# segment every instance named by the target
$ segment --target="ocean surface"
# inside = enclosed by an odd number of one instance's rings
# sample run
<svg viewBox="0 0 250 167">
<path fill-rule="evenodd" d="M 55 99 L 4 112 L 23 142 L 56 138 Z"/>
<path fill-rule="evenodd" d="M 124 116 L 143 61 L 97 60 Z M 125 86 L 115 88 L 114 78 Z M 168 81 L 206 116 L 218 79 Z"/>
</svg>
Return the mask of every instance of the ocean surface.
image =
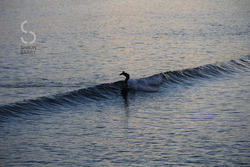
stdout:
<svg viewBox="0 0 250 167">
<path fill-rule="evenodd" d="M 209 1 L 195 0 L 59 0 L 52 1 L 46 0 L 1 0 L 0 5 L 0 154 L 0 166 L 61 166 L 123 166 L 250 166 L 250 18 L 250 0 L 213 0 Z M 124 76 L 118 75 L 125 70 L 136 82 L 133 89 L 125 90 Z"/>
</svg>

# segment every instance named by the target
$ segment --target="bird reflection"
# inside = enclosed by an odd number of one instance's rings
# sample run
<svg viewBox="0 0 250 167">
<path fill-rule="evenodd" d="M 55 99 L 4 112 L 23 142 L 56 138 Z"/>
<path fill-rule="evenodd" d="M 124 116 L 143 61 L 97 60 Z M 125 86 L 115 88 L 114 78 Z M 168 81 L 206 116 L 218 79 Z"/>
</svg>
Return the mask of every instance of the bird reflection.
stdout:
<svg viewBox="0 0 250 167">
<path fill-rule="evenodd" d="M 128 88 L 126 87 L 121 90 L 121 94 L 124 100 L 125 107 L 128 107 L 128 98 L 127 100 L 128 92 Z"/>
</svg>

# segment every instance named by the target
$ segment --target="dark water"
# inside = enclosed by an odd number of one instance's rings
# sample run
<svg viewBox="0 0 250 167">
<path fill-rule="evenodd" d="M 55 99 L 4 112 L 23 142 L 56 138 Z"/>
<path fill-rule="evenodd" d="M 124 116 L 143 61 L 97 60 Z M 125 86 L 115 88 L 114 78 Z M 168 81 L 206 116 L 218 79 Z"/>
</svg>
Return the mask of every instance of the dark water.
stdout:
<svg viewBox="0 0 250 167">
<path fill-rule="evenodd" d="M 250 166 L 250 133 L 249 129 L 250 115 L 250 94 L 249 11 L 250 3 L 246 0 L 208 1 L 166 1 L 162 0 L 150 1 L 112 1 L 78 1 L 0 1 L 1 23 L 0 56 L 0 166 Z M 124 78 L 118 74 L 125 70 L 136 80 L 135 90 L 124 91 Z M 32 42 L 33 34 L 21 32 L 21 23 L 28 20 L 23 29 L 34 32 L 36 36 L 35 42 L 29 45 L 22 43 L 21 38 Z M 35 46 L 35 54 L 22 54 L 22 47 Z"/>
</svg>

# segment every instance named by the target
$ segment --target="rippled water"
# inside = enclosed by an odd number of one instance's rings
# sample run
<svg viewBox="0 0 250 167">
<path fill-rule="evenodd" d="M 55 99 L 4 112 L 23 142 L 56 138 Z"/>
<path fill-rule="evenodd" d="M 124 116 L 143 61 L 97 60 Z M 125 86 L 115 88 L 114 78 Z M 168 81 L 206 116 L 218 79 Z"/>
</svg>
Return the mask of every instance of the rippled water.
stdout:
<svg viewBox="0 0 250 167">
<path fill-rule="evenodd" d="M 0 1 L 1 23 L 0 52 L 0 166 L 249 166 L 250 139 L 249 124 L 250 77 L 249 38 L 249 1 L 243 0 L 211 1 L 207 2 L 190 0 L 186 1 L 158 0 L 154 1 L 140 0 L 105 1 L 101 0 L 87 1 L 24 1 Z M 21 37 L 28 41 L 32 41 L 32 35 L 23 33 L 20 25 L 27 20 L 24 29 L 36 33 L 36 42 L 31 45 L 36 47 L 35 54 L 21 54 L 21 47 L 28 46 L 21 42 Z M 138 89 L 120 93 L 124 86 L 123 77 L 119 75 L 124 70 L 137 80 Z M 146 91 L 149 85 L 158 90 L 153 92 Z"/>
</svg>

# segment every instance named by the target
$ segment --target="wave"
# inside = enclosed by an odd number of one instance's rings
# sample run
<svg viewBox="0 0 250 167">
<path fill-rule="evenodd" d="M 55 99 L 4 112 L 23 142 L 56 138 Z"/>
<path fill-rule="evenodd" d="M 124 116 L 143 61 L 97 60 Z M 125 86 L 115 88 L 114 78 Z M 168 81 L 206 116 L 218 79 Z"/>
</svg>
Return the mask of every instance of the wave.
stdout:
<svg viewBox="0 0 250 167">
<path fill-rule="evenodd" d="M 224 75 L 237 72 L 248 71 L 250 66 L 250 55 L 242 57 L 236 60 L 231 60 L 228 62 L 221 62 L 213 64 L 209 64 L 202 66 L 201 66 L 194 68 L 180 70 L 174 71 L 170 71 L 163 73 L 166 79 L 165 82 L 172 83 L 184 83 L 193 79 L 200 78 L 209 78 L 214 77 L 220 75 Z"/>
<path fill-rule="evenodd" d="M 107 83 L 83 89 L 76 90 L 62 94 L 37 98 L 38 99 L 24 100 L 25 101 L 0 106 L 0 121 L 2 117 L 17 116 L 21 114 L 29 115 L 30 114 L 34 115 L 42 113 L 42 111 L 55 110 L 59 110 L 68 106 L 73 106 L 90 102 L 94 102 L 105 99 L 111 99 L 115 97 L 121 96 L 121 91 L 125 86 L 124 81 L 119 81 L 112 83 Z M 185 84 L 194 80 L 201 78 L 212 78 L 219 75 L 224 75 L 239 72 L 245 71 L 249 71 L 250 63 L 250 55 L 248 55 L 236 60 L 232 60 L 228 62 L 224 62 L 206 65 L 193 68 L 186 69 L 173 71 L 169 71 L 154 75 L 149 77 L 136 79 L 137 88 L 133 91 L 147 91 L 145 92 L 153 91 L 157 91 L 159 87 L 163 84 Z"/>
</svg>

